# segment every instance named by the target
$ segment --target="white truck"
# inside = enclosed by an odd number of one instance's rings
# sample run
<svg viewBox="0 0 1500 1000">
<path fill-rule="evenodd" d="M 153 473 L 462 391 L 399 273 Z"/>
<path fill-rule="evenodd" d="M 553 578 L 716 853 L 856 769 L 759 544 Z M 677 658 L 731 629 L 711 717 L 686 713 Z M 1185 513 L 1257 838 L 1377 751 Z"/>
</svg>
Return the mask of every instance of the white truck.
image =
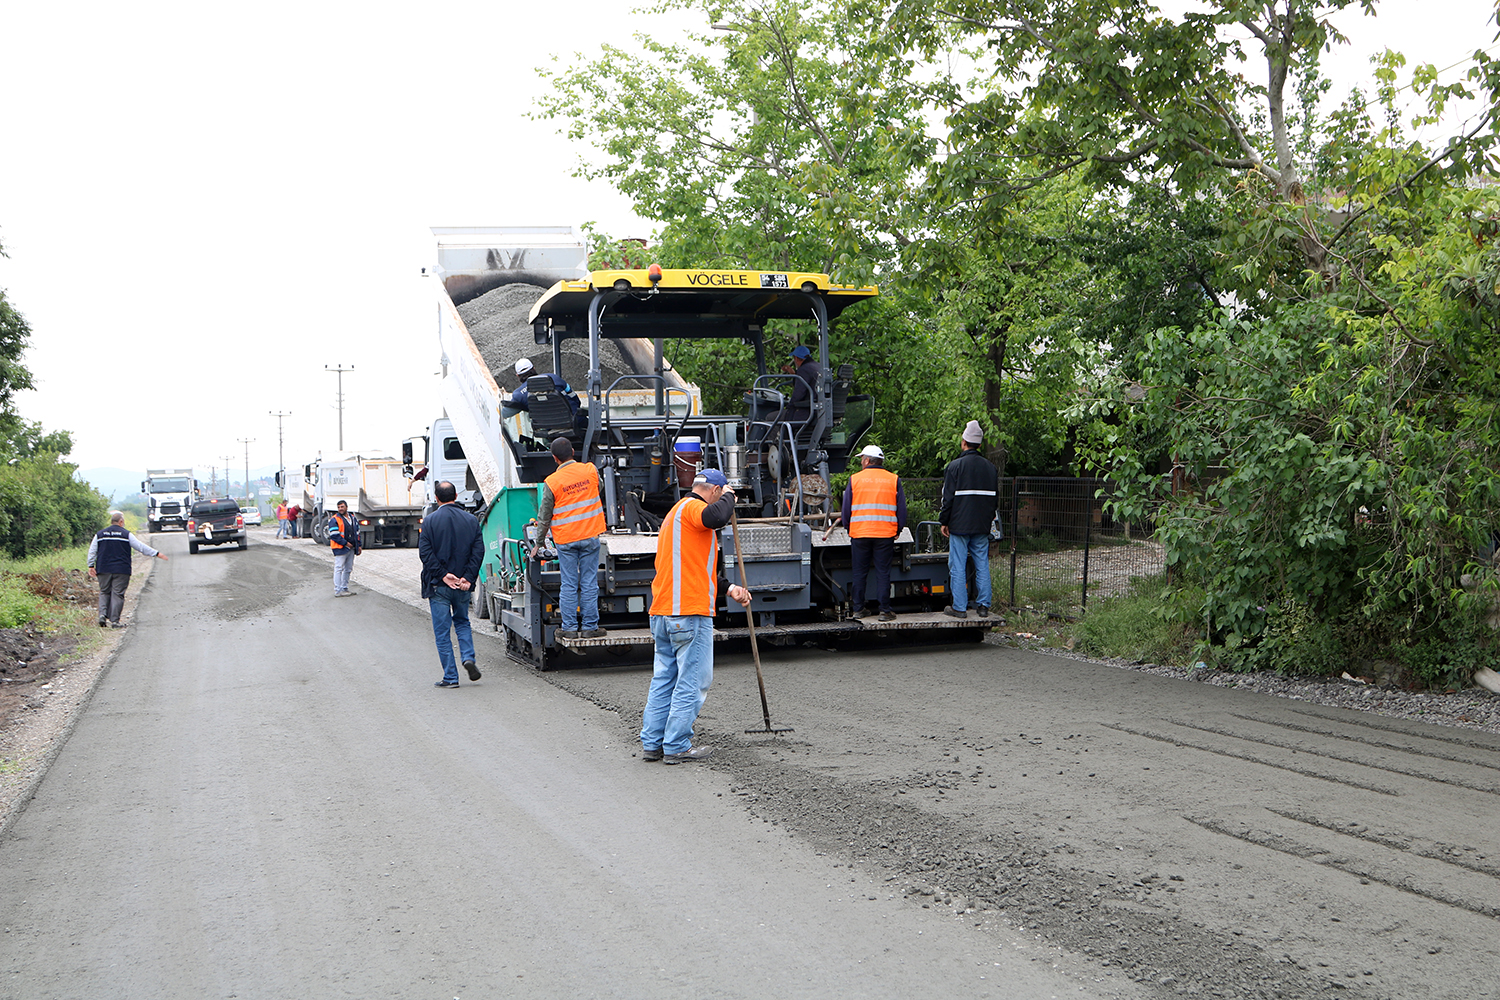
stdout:
<svg viewBox="0 0 1500 1000">
<path fill-rule="evenodd" d="M 185 528 L 193 503 L 203 496 L 192 469 L 148 469 L 140 488 L 146 499 L 148 532 L 157 532 L 169 526 Z"/>
<path fill-rule="evenodd" d="M 415 482 L 404 474 L 403 463 L 394 457 L 350 454 L 338 459 L 319 459 L 304 467 L 302 533 L 321 546 L 328 543 L 327 522 L 341 500 L 347 502 L 349 513 L 359 519 L 363 546 L 393 545 L 399 547 L 416 547 L 419 540 L 419 528 L 427 498 L 425 483 Z"/>
<path fill-rule="evenodd" d="M 451 419 L 445 414 L 433 422 L 427 435 L 411 438 L 403 442 L 402 457 L 404 475 L 413 478 L 422 474 L 422 469 L 426 468 L 425 480 L 428 497 L 432 496 L 435 484 L 445 481 L 454 483 L 457 490 L 457 504 L 472 513 L 478 511 L 485 501 L 471 470 L 463 446 Z"/>
</svg>

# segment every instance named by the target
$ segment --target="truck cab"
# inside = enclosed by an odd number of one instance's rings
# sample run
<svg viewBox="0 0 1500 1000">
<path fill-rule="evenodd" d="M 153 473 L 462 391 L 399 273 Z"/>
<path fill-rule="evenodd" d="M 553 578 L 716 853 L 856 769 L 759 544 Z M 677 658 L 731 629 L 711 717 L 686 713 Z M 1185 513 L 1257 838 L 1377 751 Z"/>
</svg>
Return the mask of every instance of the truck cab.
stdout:
<svg viewBox="0 0 1500 1000">
<path fill-rule="evenodd" d="M 191 469 L 161 469 L 147 471 L 147 478 L 141 482 L 141 490 L 146 499 L 148 532 L 157 532 L 170 527 L 186 527 L 193 504 L 202 497 L 201 489 Z"/>
</svg>

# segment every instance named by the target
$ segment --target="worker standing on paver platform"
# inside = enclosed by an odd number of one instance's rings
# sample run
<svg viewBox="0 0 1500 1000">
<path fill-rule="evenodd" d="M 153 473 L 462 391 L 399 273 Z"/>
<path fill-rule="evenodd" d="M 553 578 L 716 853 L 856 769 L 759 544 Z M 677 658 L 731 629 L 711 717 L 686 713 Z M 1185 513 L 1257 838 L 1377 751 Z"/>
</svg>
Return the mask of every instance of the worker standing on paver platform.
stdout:
<svg viewBox="0 0 1500 1000">
<path fill-rule="evenodd" d="M 560 635 L 566 638 L 602 638 L 608 634 L 599 627 L 598 585 L 600 537 L 606 528 L 600 493 L 600 476 L 596 466 L 575 461 L 573 444 L 567 437 L 558 437 L 551 443 L 551 453 L 559 468 L 545 480 L 538 512 L 539 532 L 531 551 L 533 559 L 550 527 L 557 548 L 561 581 L 559 597 L 561 616 Z"/>
<path fill-rule="evenodd" d="M 968 599 L 966 574 L 968 558 L 973 558 L 976 575 L 975 597 L 979 618 L 990 617 L 991 583 L 989 567 L 990 528 L 998 508 L 998 473 L 996 467 L 978 452 L 984 434 L 978 420 L 970 420 L 962 434 L 960 456 L 946 466 L 939 519 L 942 534 L 949 539 L 949 569 L 952 604 L 943 611 L 950 617 L 967 618 Z"/>
<path fill-rule="evenodd" d="M 904 493 L 899 477 L 883 468 L 883 451 L 877 445 L 868 445 L 860 453 L 862 470 L 851 477 L 845 491 L 838 521 L 849 530 L 852 571 L 851 592 L 851 615 L 856 619 L 866 617 L 865 602 L 867 576 L 872 565 L 875 572 L 879 621 L 890 621 L 896 618 L 891 601 L 890 570 L 895 538 L 906 525 L 907 514 Z"/>
</svg>

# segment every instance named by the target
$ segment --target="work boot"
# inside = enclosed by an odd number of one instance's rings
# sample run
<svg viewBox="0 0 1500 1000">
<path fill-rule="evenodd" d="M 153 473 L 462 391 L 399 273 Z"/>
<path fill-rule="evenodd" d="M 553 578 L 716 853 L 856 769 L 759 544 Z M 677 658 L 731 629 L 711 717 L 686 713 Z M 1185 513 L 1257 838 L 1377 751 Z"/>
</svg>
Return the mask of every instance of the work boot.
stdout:
<svg viewBox="0 0 1500 1000">
<path fill-rule="evenodd" d="M 592 639 L 604 638 L 608 636 L 607 630 L 598 627 L 592 629 L 584 630 L 579 633 L 579 638 Z"/>
<path fill-rule="evenodd" d="M 967 610 L 956 610 L 951 605 L 944 608 L 942 613 L 947 616 L 958 619 L 967 619 L 968 615 Z"/>
<path fill-rule="evenodd" d="M 470 681 L 478 681 L 482 677 L 475 661 L 463 661 L 463 666 L 467 673 Z"/>
<path fill-rule="evenodd" d="M 989 618 L 991 614 L 990 608 L 988 606 L 980 605 L 977 609 L 978 616 L 981 618 Z"/>
<path fill-rule="evenodd" d="M 878 621 L 887 622 L 895 620 L 897 616 L 892 610 L 882 610 L 878 616 Z"/>
</svg>

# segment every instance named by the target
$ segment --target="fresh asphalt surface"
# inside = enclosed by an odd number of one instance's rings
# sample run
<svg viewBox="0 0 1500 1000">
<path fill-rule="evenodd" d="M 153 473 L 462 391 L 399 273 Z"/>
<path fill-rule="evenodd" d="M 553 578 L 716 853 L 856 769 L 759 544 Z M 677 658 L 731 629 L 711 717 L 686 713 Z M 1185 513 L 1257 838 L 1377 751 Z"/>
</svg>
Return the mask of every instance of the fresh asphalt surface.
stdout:
<svg viewBox="0 0 1500 1000">
<path fill-rule="evenodd" d="M 762 720 L 753 667 L 744 655 L 722 654 L 697 741 L 720 748 L 709 764 L 644 765 L 632 738 L 649 678 L 639 667 L 532 673 L 503 659 L 496 639 L 480 635 L 481 682 L 441 692 L 430 630 L 414 593 L 414 551 L 367 552 L 355 565 L 356 599 L 332 599 L 328 556 L 304 542 L 272 543 L 263 528 L 246 552 L 210 550 L 188 558 L 182 536 L 155 536 L 173 559 L 156 565 L 120 654 L 38 792 L 0 849 L 0 998 L 97 997 L 989 997 L 1346 996 L 1436 998 L 1499 997 L 1500 737 L 1308 705 L 989 645 L 913 650 L 763 649 L 774 722 L 797 730 L 777 740 L 743 734 Z"/>
</svg>

